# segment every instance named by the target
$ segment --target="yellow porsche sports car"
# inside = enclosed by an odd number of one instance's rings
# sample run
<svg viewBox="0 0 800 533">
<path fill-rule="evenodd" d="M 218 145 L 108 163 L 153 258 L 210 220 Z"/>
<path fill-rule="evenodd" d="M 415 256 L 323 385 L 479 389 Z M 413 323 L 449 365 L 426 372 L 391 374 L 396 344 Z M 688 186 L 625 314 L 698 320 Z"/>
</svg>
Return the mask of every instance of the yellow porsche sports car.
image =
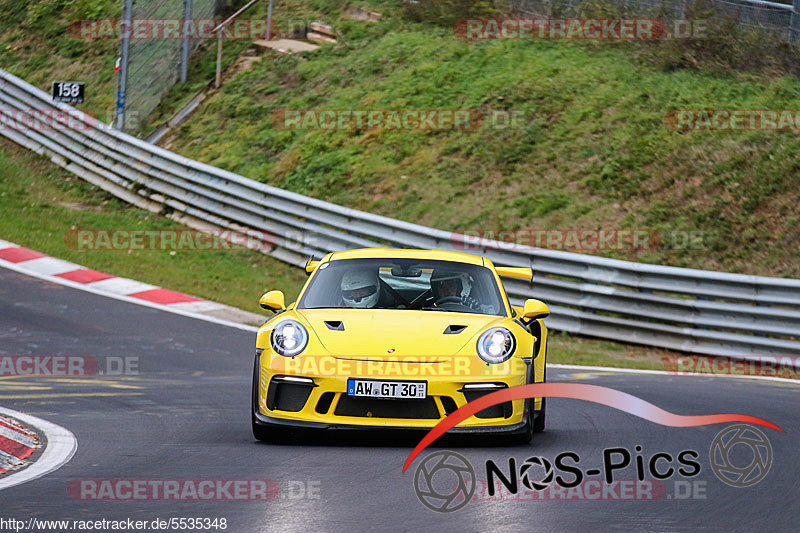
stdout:
<svg viewBox="0 0 800 533">
<path fill-rule="evenodd" d="M 258 330 L 252 392 L 252 429 L 256 439 L 270 441 L 290 428 L 427 430 L 461 406 L 497 389 L 545 381 L 547 330 L 542 319 L 550 313 L 543 301 L 527 300 L 522 308 L 510 305 L 499 277 L 533 278 L 530 268 L 496 267 L 486 258 L 454 252 L 417 250 L 363 249 L 329 254 L 319 261 L 309 260 L 305 270 L 310 276 L 296 301 L 285 307 L 283 292 L 273 290 L 261 297 L 261 306 L 277 313 Z M 534 432 L 545 429 L 545 399 L 535 398 L 491 406 L 461 422 L 451 432 L 505 435 L 516 441 L 529 442 Z"/>
</svg>

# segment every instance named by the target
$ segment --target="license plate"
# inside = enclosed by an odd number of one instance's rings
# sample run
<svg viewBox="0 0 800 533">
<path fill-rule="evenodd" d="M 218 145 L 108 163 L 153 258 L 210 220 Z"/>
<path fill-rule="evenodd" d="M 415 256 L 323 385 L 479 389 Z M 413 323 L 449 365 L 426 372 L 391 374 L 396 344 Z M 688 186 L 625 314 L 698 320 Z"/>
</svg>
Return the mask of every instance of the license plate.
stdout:
<svg viewBox="0 0 800 533">
<path fill-rule="evenodd" d="M 347 384 L 347 392 L 348 396 L 360 397 L 383 398 L 416 399 L 422 399 L 426 398 L 427 390 L 427 381 L 391 381 L 369 380 L 350 378 Z"/>
</svg>

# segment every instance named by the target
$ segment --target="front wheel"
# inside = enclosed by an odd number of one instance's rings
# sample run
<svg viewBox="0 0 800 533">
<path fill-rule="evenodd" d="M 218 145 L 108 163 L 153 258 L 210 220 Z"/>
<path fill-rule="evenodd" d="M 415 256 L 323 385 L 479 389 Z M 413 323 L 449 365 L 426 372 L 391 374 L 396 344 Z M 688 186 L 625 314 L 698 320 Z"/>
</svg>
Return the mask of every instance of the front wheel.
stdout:
<svg viewBox="0 0 800 533">
<path fill-rule="evenodd" d="M 252 431 L 255 438 L 260 441 L 265 442 L 273 442 L 275 439 L 270 430 L 266 428 L 257 425 L 255 421 L 255 417 L 253 415 L 252 426 Z"/>
<path fill-rule="evenodd" d="M 525 417 L 525 424 L 521 432 L 513 437 L 511 442 L 514 444 L 529 444 L 532 440 L 535 430 L 534 428 L 535 420 L 533 416 L 533 400 L 526 400 L 527 404 L 527 414 Z"/>
</svg>

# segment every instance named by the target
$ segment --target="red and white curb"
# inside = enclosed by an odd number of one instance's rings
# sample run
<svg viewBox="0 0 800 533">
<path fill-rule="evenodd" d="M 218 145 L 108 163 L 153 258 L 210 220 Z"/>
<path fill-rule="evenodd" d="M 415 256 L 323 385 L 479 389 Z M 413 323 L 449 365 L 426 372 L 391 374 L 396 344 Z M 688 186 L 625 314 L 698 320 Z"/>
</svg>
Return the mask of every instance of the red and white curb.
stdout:
<svg viewBox="0 0 800 533">
<path fill-rule="evenodd" d="M 264 317 L 225 305 L 133 280 L 97 271 L 35 251 L 5 240 L 0 240 L 0 266 L 39 278 L 86 291 L 183 315 L 255 332 L 257 328 L 223 318 L 219 316 L 235 316 L 248 321 L 264 320 Z"/>
<path fill-rule="evenodd" d="M 70 431 L 62 427 L 37 417 L 0 407 L 0 490 L 33 480 L 60 468 L 72 458 L 77 448 L 77 441 Z M 36 451 L 44 447 L 43 451 L 33 463 L 28 460 Z M 46 443 L 42 442 L 40 436 L 44 437 Z"/>
<path fill-rule="evenodd" d="M 20 424 L 10 417 L 0 414 L 0 475 L 17 469 L 25 465 L 27 461 L 41 445 L 38 435 L 30 428 Z"/>
</svg>

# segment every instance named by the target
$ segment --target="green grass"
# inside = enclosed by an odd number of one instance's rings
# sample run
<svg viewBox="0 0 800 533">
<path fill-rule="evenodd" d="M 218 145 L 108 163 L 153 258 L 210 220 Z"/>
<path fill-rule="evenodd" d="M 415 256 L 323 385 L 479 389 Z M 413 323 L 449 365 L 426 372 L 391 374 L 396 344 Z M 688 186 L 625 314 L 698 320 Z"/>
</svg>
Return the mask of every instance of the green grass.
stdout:
<svg viewBox="0 0 800 533">
<path fill-rule="evenodd" d="M 33 0 L 21 6 L 19 0 L 0 0 L 0 67 L 49 93 L 51 82 L 59 80 L 82 81 L 86 83 L 86 101 L 74 106 L 95 116 L 106 124 L 113 120 L 117 87 L 117 76 L 113 70 L 119 51 L 119 41 L 111 39 L 87 40 L 77 38 L 67 30 L 72 22 L 84 19 L 120 18 L 122 1 L 118 0 Z M 216 67 L 216 40 L 202 42 L 193 54 L 186 82 L 175 84 L 164 98 L 164 103 L 156 108 L 149 117 L 142 117 L 144 123 L 138 136 L 144 136 L 169 117 L 168 113 L 178 108 L 214 79 Z M 241 40 L 225 41 L 222 64 L 224 68 L 251 43 Z M 252 17 L 260 16 L 264 8 L 251 10 Z M 238 0 L 232 3 L 237 7 L 244 3 Z"/>
<path fill-rule="evenodd" d="M 288 301 L 294 301 L 306 278 L 302 271 L 257 252 L 247 251 L 178 251 L 172 256 L 169 251 L 82 251 L 74 249 L 74 240 L 66 236 L 76 229 L 176 230 L 184 228 L 170 220 L 130 206 L 80 180 L 41 157 L 0 138 L 0 209 L 0 238 L 91 268 L 180 291 L 250 311 L 265 314 L 257 305 L 258 298 L 268 290 L 279 289 L 284 291 Z M 668 351 L 571 336 L 562 332 L 550 332 L 548 361 L 552 363 L 651 369 L 665 369 L 662 358 L 675 355 Z"/>
<path fill-rule="evenodd" d="M 263 313 L 258 304 L 259 297 L 268 290 L 282 289 L 290 302 L 296 297 L 306 277 L 302 271 L 258 252 L 250 251 L 176 251 L 174 256 L 168 251 L 119 251 L 77 250 L 67 235 L 73 229 L 175 230 L 183 227 L 173 221 L 130 206 L 83 182 L 38 156 L 4 140 L 0 140 L 0 224 L 0 238 L 88 267 L 228 304 L 248 311 Z"/>
<path fill-rule="evenodd" d="M 0 140 L 0 203 L 0 238 L 91 268 L 180 291 L 254 312 L 265 313 L 257 305 L 258 298 L 267 290 L 280 289 L 286 293 L 287 301 L 294 301 L 306 278 L 302 271 L 257 252 L 243 251 L 178 251 L 173 256 L 167 251 L 78 251 L 69 243 L 67 236 L 73 229 L 127 229 L 170 230 L 183 228 L 170 220 L 130 206 L 85 183 L 40 157 L 4 140 Z M 659 357 L 662 352 L 610 342 L 576 338 L 563 334 L 552 333 L 549 345 L 551 363 L 562 363 L 644 368 L 662 368 Z"/>
<path fill-rule="evenodd" d="M 548 363 L 593 366 L 645 369 L 656 370 L 666 370 L 663 358 L 673 356 L 674 352 L 593 339 L 589 339 L 570 335 L 564 332 L 551 331 L 548 343 Z"/>
<path fill-rule="evenodd" d="M 638 261 L 754 274 L 800 277 L 800 191 L 796 186 L 800 165 L 800 139 L 792 132 L 710 132 L 676 133 L 663 125 L 668 111 L 683 108 L 800 109 L 800 82 L 796 77 L 682 69 L 651 60 L 648 49 L 625 43 L 505 42 L 468 42 L 456 39 L 451 29 L 402 20 L 397 2 L 374 0 L 361 4 L 386 14 L 377 25 L 343 18 L 343 3 L 332 0 L 279 0 L 275 7 L 276 21 L 285 29 L 291 20 L 319 20 L 334 24 L 344 41 L 298 58 L 270 54 L 210 98 L 178 133 L 170 148 L 183 154 L 286 189 L 369 211 L 449 230 L 552 229 L 644 229 L 671 235 L 700 234 L 700 246 L 655 248 L 643 251 L 599 251 L 602 255 Z M 118 44 L 112 41 L 80 41 L 67 35 L 65 28 L 75 18 L 118 16 L 117 0 L 38 0 L 20 10 L 18 1 L 0 0 L 0 66 L 47 90 L 53 78 L 87 80 L 87 102 L 79 107 L 110 120 L 116 80 L 112 72 Z M 287 132 L 274 129 L 271 115 L 277 109 L 476 108 L 487 114 L 512 111 L 523 118 L 514 128 L 497 129 L 488 124 L 477 132 Z M 141 134 L 148 133 L 214 77 L 214 46 L 205 46 L 194 58 L 188 82 L 174 86 Z M 225 42 L 226 64 L 246 47 L 244 41 Z M 263 16 L 261 4 L 250 16 Z M 665 46 L 660 55 L 674 52 Z"/>
<path fill-rule="evenodd" d="M 448 230 L 609 228 L 701 233 L 702 247 L 601 252 L 607 256 L 654 263 L 777 276 L 800 276 L 800 192 L 797 187 L 800 140 L 794 132 L 675 132 L 663 124 L 669 110 L 690 108 L 797 109 L 800 104 L 800 82 L 796 78 L 662 69 L 647 61 L 639 49 L 623 44 L 503 41 L 472 43 L 456 39 L 450 29 L 410 23 L 391 17 L 377 24 L 346 20 L 330 7 L 325 19 L 343 32 L 347 45 L 326 46 L 304 57 L 268 56 L 227 84 L 180 129 L 171 150 L 282 188 L 361 209 Z M 515 128 L 497 129 L 488 124 L 476 132 L 278 131 L 272 124 L 272 112 L 282 109 L 402 109 L 477 108 L 489 117 L 496 112 L 517 112 L 525 119 Z"/>
<path fill-rule="evenodd" d="M 179 130 L 172 150 L 273 185 L 372 212 L 450 230 L 619 228 L 702 232 L 704 249 L 659 249 L 642 252 L 601 252 L 606 255 L 640 261 L 778 276 L 800 276 L 800 191 L 797 187 L 800 141 L 795 133 L 676 133 L 662 124 L 668 110 L 686 108 L 799 109 L 800 83 L 795 77 L 664 68 L 640 48 L 621 43 L 505 42 L 469 43 L 455 39 L 450 29 L 402 20 L 396 1 L 366 1 L 361 4 L 386 14 L 377 25 L 341 17 L 342 3 L 331 0 L 278 0 L 275 18 L 284 26 L 292 19 L 319 20 L 335 25 L 344 42 L 298 57 L 266 55 L 253 69 L 232 79 Z M 257 299 L 266 289 L 281 288 L 291 301 L 305 278 L 300 271 L 255 252 L 81 252 L 67 248 L 63 236 L 72 228 L 170 229 L 180 227 L 171 221 L 125 205 L 4 140 L 0 144 L 0 237 L 77 263 L 258 312 Z M 109 119 L 114 103 L 116 77 L 111 73 L 119 44 L 112 41 L 81 42 L 66 35 L 65 26 L 74 19 L 119 16 L 117 0 L 38 0 L 20 8 L 19 2 L 0 0 L 0 66 L 46 90 L 55 78 L 87 81 L 87 102 L 78 107 Z M 492 128 L 491 122 L 476 132 L 287 132 L 274 129 L 271 117 L 276 109 L 386 109 L 477 108 L 487 115 L 510 111 L 524 118 L 513 128 Z M 663 369 L 662 351 L 554 334 L 550 343 L 550 362 Z M 206 45 L 194 58 L 188 82 L 173 87 L 144 134 L 214 78 L 214 48 Z M 225 43 L 226 64 L 246 47 L 245 42 Z"/>
<path fill-rule="evenodd" d="M 51 81 L 82 81 L 86 83 L 86 102 L 75 107 L 93 114 L 100 120 L 107 123 L 112 119 L 115 104 L 116 76 L 113 72 L 119 49 L 119 42 L 111 40 L 88 41 L 69 36 L 67 29 L 71 21 L 83 19 L 120 17 L 122 3 L 114 0 L 32 0 L 26 3 L 13 0 L 0 0 L 0 67 L 49 93 Z"/>
<path fill-rule="evenodd" d="M 650 48 L 625 43 L 503 42 L 467 42 L 454 38 L 451 28 L 408 22 L 395 2 L 372 0 L 362 4 L 385 14 L 378 24 L 345 19 L 341 2 L 330 0 L 279 0 L 275 7 L 275 19 L 284 30 L 292 19 L 330 22 L 342 35 L 344 43 L 298 57 L 270 54 L 230 81 L 180 128 L 170 148 L 183 154 L 286 189 L 368 211 L 449 230 L 562 229 L 642 229 L 672 235 L 699 234 L 701 246 L 652 248 L 644 251 L 599 251 L 602 255 L 644 262 L 765 275 L 800 277 L 800 191 L 796 186 L 800 165 L 800 140 L 794 132 L 676 132 L 663 125 L 668 111 L 683 108 L 800 109 L 800 82 L 796 77 L 680 69 L 651 59 Z M 116 41 L 78 41 L 65 33 L 66 25 L 75 18 L 117 16 L 120 5 L 116 0 L 39 0 L 20 10 L 18 2 L 0 0 L 0 65 L 43 88 L 56 78 L 87 80 L 87 102 L 79 107 L 110 120 L 116 79 L 111 70 L 118 51 Z M 512 111 L 522 118 L 514 128 L 496 129 L 487 124 L 477 132 L 288 132 L 274 129 L 271 114 L 278 109 L 476 108 L 487 114 Z M 214 77 L 214 47 L 212 42 L 195 55 L 188 82 L 173 87 L 141 134 L 145 135 Z M 226 64 L 246 47 L 244 41 L 225 42 Z M 666 46 L 658 54 L 686 52 Z M 261 4 L 250 16 L 263 16 Z"/>
</svg>

